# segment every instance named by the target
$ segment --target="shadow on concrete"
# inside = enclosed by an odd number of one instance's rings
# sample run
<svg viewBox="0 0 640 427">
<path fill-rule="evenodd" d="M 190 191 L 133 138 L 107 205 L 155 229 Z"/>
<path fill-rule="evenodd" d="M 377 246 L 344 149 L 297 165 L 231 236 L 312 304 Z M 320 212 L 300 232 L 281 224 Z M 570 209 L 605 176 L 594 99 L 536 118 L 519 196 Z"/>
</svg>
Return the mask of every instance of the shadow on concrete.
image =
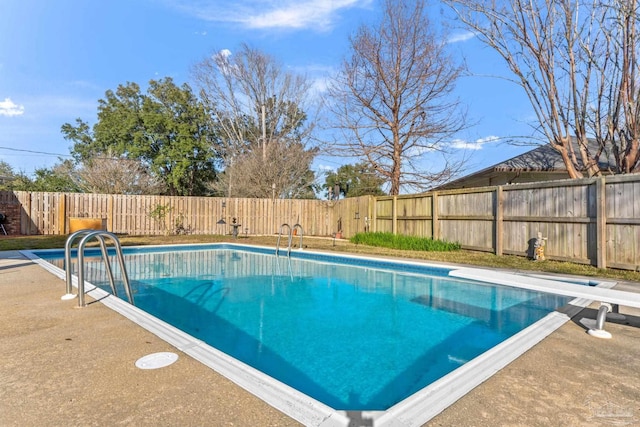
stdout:
<svg viewBox="0 0 640 427">
<path fill-rule="evenodd" d="M 0 271 L 5 270 L 9 270 L 17 268 L 25 267 L 34 264 L 28 261 L 27 262 L 23 262 L 15 264 L 0 266 Z"/>
<path fill-rule="evenodd" d="M 606 324 L 613 324 L 633 327 L 636 328 L 640 328 L 640 317 L 635 315 L 625 314 L 624 309 L 620 314 L 624 315 L 624 318 L 608 317 L 607 318 L 604 329 L 606 330 Z M 594 308 L 585 308 L 571 318 L 572 322 L 587 332 L 590 328 L 581 322 L 582 319 L 587 319 L 595 321 L 597 318 L 598 310 Z"/>
</svg>

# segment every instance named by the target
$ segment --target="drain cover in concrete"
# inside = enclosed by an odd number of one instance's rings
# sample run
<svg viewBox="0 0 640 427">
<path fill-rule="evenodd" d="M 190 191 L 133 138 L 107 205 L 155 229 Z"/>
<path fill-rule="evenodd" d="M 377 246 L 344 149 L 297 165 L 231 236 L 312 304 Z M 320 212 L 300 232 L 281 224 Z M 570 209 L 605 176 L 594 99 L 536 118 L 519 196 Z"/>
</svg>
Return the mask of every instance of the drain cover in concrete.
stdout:
<svg viewBox="0 0 640 427">
<path fill-rule="evenodd" d="M 168 366 L 172 364 L 178 360 L 178 355 L 174 353 L 168 352 L 160 352 L 147 355 L 137 360 L 135 364 L 137 368 L 144 369 L 156 369 Z"/>
</svg>

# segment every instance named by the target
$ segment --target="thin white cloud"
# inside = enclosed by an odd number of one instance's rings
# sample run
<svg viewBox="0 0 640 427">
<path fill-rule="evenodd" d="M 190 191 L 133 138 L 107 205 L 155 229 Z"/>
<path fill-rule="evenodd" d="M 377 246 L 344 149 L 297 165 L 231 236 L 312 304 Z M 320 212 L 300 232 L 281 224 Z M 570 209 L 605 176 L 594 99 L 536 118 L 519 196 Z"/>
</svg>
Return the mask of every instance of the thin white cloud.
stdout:
<svg viewBox="0 0 640 427">
<path fill-rule="evenodd" d="M 222 2 L 210 0 L 164 0 L 168 5 L 204 20 L 214 22 L 224 22 L 242 25 L 247 28 L 256 29 L 312 29 L 320 31 L 326 31 L 332 28 L 335 22 L 339 17 L 339 12 L 353 8 L 368 7 L 373 0 L 239 0 L 232 2 Z"/>
<path fill-rule="evenodd" d="M 317 166 L 317 170 L 321 172 L 322 173 L 326 173 L 331 172 L 335 173 L 336 172 L 336 168 L 332 166 L 320 164 L 320 165 Z"/>
<path fill-rule="evenodd" d="M 78 89 L 94 91 L 102 91 L 102 87 L 90 81 L 84 80 L 74 80 L 76 81 L 71 81 L 67 83 L 67 85 L 73 88 L 78 88 Z"/>
<path fill-rule="evenodd" d="M 76 117 L 80 117 L 86 120 L 95 118 L 98 104 L 97 99 L 86 97 L 51 95 L 41 95 L 36 97 L 27 97 L 24 102 L 29 111 L 28 115 L 34 119 L 51 119 L 67 121 L 75 120 Z"/>
<path fill-rule="evenodd" d="M 501 137 L 495 136 L 486 136 L 488 137 L 480 138 L 477 141 L 476 139 L 476 143 L 481 144 L 495 142 L 501 139 Z"/>
<path fill-rule="evenodd" d="M 5 116 L 9 117 L 24 115 L 24 106 L 16 104 L 9 98 L 5 98 L 4 101 L 0 101 L 0 116 Z"/>
<path fill-rule="evenodd" d="M 480 138 L 474 141 L 466 141 L 461 139 L 457 139 L 453 140 L 451 144 L 452 148 L 458 149 L 477 150 L 481 150 L 485 144 L 494 142 L 500 140 L 501 138 L 497 136 L 488 136 L 483 138 Z"/>
<path fill-rule="evenodd" d="M 320 29 L 330 29 L 336 17 L 336 12 L 341 9 L 353 7 L 358 4 L 358 0 L 339 0 L 335 1 L 317 0 L 313 0 L 308 2 L 292 3 L 257 15 L 249 16 L 245 22 L 251 28 L 265 29 L 266 28 L 303 28 L 316 26 Z"/>
<path fill-rule="evenodd" d="M 325 76 L 318 76 L 320 77 L 315 77 L 311 79 L 311 86 L 310 93 L 317 95 L 321 95 L 327 91 L 330 83 L 330 78 Z"/>
<path fill-rule="evenodd" d="M 465 32 L 463 33 L 455 34 L 450 37 L 447 41 L 447 43 L 453 43 L 464 42 L 474 38 L 477 35 L 473 32 Z"/>
<path fill-rule="evenodd" d="M 335 72 L 335 68 L 330 66 L 319 64 L 307 64 L 309 65 L 293 67 L 293 71 L 302 75 L 307 76 L 311 85 L 310 89 L 310 93 L 315 96 L 319 96 L 326 92 L 330 83 L 332 76 Z"/>
<path fill-rule="evenodd" d="M 232 56 L 232 52 L 228 49 L 222 49 L 213 55 L 213 59 L 220 70 L 224 75 L 229 75 L 237 73 L 238 69 L 236 65 L 232 63 L 230 57 Z"/>
</svg>

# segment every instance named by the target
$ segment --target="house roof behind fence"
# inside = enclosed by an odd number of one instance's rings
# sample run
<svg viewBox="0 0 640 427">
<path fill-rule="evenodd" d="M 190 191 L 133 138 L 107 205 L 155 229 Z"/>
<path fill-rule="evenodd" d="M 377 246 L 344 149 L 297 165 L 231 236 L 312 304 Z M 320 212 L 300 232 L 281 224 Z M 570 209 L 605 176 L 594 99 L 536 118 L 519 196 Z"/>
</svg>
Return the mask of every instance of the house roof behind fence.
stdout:
<svg viewBox="0 0 640 427">
<path fill-rule="evenodd" d="M 494 178 L 502 173 L 512 173 L 533 172 L 548 173 L 557 175 L 568 172 L 559 152 L 553 148 L 551 144 L 546 144 L 537 147 L 529 151 L 469 175 L 457 179 L 433 189 L 436 190 L 479 186 L 475 183 L 480 183 L 490 178 Z M 611 173 L 615 168 L 616 162 L 612 153 L 606 152 L 601 155 L 599 159 L 599 169 L 605 173 Z M 598 149 L 598 145 L 597 141 L 593 139 L 589 139 L 588 148 L 591 153 L 595 153 Z M 583 170 L 583 165 L 580 157 L 578 144 L 574 141 L 574 147 L 578 161 L 578 168 Z"/>
</svg>

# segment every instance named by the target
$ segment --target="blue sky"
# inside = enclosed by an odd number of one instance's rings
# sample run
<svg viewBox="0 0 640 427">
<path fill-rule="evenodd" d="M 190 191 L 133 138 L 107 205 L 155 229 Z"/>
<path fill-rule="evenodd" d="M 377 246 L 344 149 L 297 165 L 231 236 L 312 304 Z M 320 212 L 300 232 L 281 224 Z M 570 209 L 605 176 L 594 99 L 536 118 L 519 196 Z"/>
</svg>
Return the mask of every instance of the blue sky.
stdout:
<svg viewBox="0 0 640 427">
<path fill-rule="evenodd" d="M 0 159 L 9 163 L 17 171 L 31 175 L 36 168 L 53 166 L 61 155 L 68 155 L 71 143 L 62 137 L 60 126 L 79 117 L 91 123 L 95 121 L 98 99 L 103 98 L 105 92 L 129 81 L 138 83 L 145 89 L 149 80 L 171 77 L 179 84 L 186 82 L 193 85 L 190 70 L 193 65 L 214 52 L 224 49 L 234 50 L 243 42 L 274 56 L 287 67 L 305 74 L 321 88 L 347 51 L 349 37 L 359 25 L 373 22 L 381 16 L 378 0 L 156 0 L 0 0 L 0 148 Z M 449 32 L 449 45 L 455 58 L 466 61 L 471 75 L 460 80 L 456 92 L 476 125 L 456 137 L 456 143 L 466 147 L 472 155 L 467 171 L 471 172 L 510 158 L 531 148 L 511 146 L 492 139 L 531 133 L 532 110 L 521 89 L 512 83 L 489 75 L 507 75 L 498 57 L 462 29 L 451 28 Z M 342 162 L 340 158 L 320 157 L 314 164 L 316 171 L 338 168 Z M 435 22 L 440 18 L 441 5 L 434 1 L 432 7 Z"/>
</svg>

